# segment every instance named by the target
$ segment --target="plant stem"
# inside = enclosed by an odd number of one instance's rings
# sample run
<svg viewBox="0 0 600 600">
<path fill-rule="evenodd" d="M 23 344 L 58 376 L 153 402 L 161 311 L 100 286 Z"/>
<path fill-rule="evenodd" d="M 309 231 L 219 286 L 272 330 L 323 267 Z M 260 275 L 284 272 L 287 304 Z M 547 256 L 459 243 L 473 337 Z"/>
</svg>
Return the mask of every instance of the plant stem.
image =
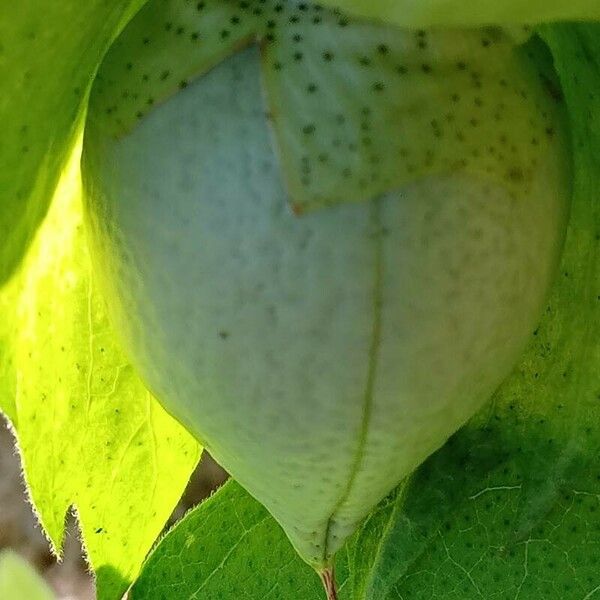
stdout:
<svg viewBox="0 0 600 600">
<path fill-rule="evenodd" d="M 334 568 L 332 567 L 328 567 L 319 572 L 320 577 L 327 595 L 327 600 L 338 600 L 337 587 L 335 579 Z"/>
</svg>

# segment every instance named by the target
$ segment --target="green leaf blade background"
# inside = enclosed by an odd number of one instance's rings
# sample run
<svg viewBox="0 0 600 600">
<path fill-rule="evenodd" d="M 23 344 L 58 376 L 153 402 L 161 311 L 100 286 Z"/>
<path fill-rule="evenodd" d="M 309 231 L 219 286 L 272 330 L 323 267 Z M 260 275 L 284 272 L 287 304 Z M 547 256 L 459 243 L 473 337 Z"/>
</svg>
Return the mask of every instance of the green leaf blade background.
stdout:
<svg viewBox="0 0 600 600">
<path fill-rule="evenodd" d="M 67 160 L 77 135 L 79 121 L 85 109 L 89 87 L 102 57 L 120 30 L 143 4 L 145 0 L 63 0 L 56 2 L 41 2 L 37 0 L 24 0 L 17 2 L 4 2 L 0 8 L 0 127 L 3 136 L 0 142 L 0 284 L 6 280 L 18 265 L 46 212 L 60 173 Z"/>
<path fill-rule="evenodd" d="M 145 388 L 122 353 L 109 324 L 104 305 L 95 288 L 84 234 L 78 165 L 78 152 L 18 273 L 0 292 L 2 315 L 0 335 L 0 364 L 6 365 L 0 384 L 0 405 L 13 420 L 29 491 L 43 528 L 57 551 L 62 546 L 66 510 L 72 505 L 77 511 L 88 557 L 96 575 L 99 599 L 120 598 L 137 574 L 143 560 L 180 497 L 199 456 L 199 447 L 192 437 L 163 410 Z"/>
<path fill-rule="evenodd" d="M 322 585 L 314 571 L 298 557 L 280 527 L 262 506 L 234 482 L 230 480 L 210 498 L 187 514 L 163 539 L 148 558 L 140 577 L 131 590 L 129 596 L 130 600 L 180 600 L 196 598 L 215 600 L 228 598 L 276 600 L 321 598 Z M 347 576 L 344 556 L 338 556 L 338 579 L 343 586 Z M 343 595 L 341 600 L 351 600 Z"/>
</svg>

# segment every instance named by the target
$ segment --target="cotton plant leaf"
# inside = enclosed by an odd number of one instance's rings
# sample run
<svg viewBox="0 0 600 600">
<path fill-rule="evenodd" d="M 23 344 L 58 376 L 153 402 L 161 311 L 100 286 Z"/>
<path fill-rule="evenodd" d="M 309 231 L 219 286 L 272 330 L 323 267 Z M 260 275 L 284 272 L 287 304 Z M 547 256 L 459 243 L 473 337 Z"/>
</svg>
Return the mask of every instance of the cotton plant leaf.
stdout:
<svg viewBox="0 0 600 600">
<path fill-rule="evenodd" d="M 104 307 L 94 285 L 84 233 L 78 168 L 79 148 L 20 270 L 0 294 L 4 338 L 0 341 L 4 361 L 13 365 L 8 382 L 0 382 L 0 406 L 7 406 L 14 423 L 28 488 L 39 519 L 55 551 L 59 552 L 64 538 L 65 513 L 71 505 L 77 512 L 88 557 L 97 579 L 98 598 L 120 598 L 134 578 L 144 558 L 178 500 L 199 457 L 198 445 L 159 405 L 147 391 L 124 356 L 108 322 Z"/>
<path fill-rule="evenodd" d="M 231 480 L 209 499 L 188 513 L 159 543 L 148 558 L 138 579 L 129 593 L 130 600 L 186 600 L 190 599 L 215 600 L 229 598 L 292 600 L 296 598 L 320 600 L 323 594 L 321 582 L 311 568 L 301 560 L 292 548 L 280 527 L 264 508 L 236 483 Z M 341 600 L 352 600 L 351 596 L 345 595 L 347 574 L 345 559 L 341 554 L 336 565 L 341 589 Z"/>
<path fill-rule="evenodd" d="M 16 371 L 14 363 L 14 352 L 9 340 L 14 329 L 15 308 L 12 304 L 12 298 L 7 294 L 0 291 L 0 409 L 8 419 L 14 428 L 17 426 L 16 391 Z"/>
<path fill-rule="evenodd" d="M 479 26 L 515 23 L 526 24 L 537 24 L 546 22 L 570 20 L 600 20 L 600 5 L 594 0 L 534 0 L 526 2 L 522 0 L 476 0 L 472 1 L 458 0 L 324 0 L 324 5 L 340 9 L 357 16 L 379 20 L 405 27 L 420 28 L 418 27 Z"/>
<path fill-rule="evenodd" d="M 30 564 L 24 559 L 14 552 L 10 551 L 3 551 L 0 555 L 0 597 L 4 600 L 54 600 L 56 597 L 45 582 Z"/>
<path fill-rule="evenodd" d="M 299 213 L 338 203 L 368 200 L 426 175 L 462 170 L 503 181 L 519 192 L 537 162 L 544 141 L 555 134 L 560 110 L 545 112 L 543 95 L 553 95 L 553 83 L 544 78 L 537 92 L 530 82 L 540 77 L 522 57 L 526 50 L 516 49 L 513 37 L 500 29 L 436 32 L 434 36 L 423 30 L 411 32 L 368 22 L 353 20 L 315 4 L 274 0 L 205 0 L 195 3 L 179 0 L 151 1 L 127 28 L 104 61 L 92 96 L 90 115 L 115 138 L 125 134 L 159 102 L 163 101 L 240 47 L 255 41 L 262 46 L 267 118 L 271 118 L 294 212 Z"/>
<path fill-rule="evenodd" d="M 58 2 L 42 2 L 38 0 L 25 0 L 17 2 L 4 2 L 0 8 L 0 129 L 2 133 L 0 144 L 0 283 L 5 281 L 20 261 L 46 211 L 59 175 L 75 139 L 77 123 L 85 105 L 85 99 L 95 71 L 108 47 L 122 27 L 142 4 L 144 0 L 62 0 Z"/>
<path fill-rule="evenodd" d="M 571 115 L 576 176 L 571 221 L 559 275 L 547 312 L 521 364 L 487 408 L 425 464 L 400 493 L 376 511 L 361 530 L 351 561 L 352 587 L 355 598 L 376 599 L 431 598 L 458 599 L 507 597 L 532 599 L 591 598 L 600 591 L 600 472 L 596 461 L 600 447 L 600 343 L 600 205 L 597 198 L 600 181 L 600 26 L 561 25 L 544 28 L 542 33 L 552 49 Z"/>
</svg>

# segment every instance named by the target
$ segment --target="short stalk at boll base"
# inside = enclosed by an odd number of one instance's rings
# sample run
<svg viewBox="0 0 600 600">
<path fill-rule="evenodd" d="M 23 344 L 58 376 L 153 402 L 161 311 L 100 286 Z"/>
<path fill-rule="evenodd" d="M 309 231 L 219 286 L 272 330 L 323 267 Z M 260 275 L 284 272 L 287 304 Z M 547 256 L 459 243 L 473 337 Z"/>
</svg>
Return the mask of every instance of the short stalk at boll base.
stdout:
<svg viewBox="0 0 600 600">
<path fill-rule="evenodd" d="M 327 600 L 338 600 L 338 595 L 336 582 L 335 578 L 334 567 L 332 566 L 328 566 L 318 572 L 320 578 L 323 584 L 326 594 Z"/>
</svg>

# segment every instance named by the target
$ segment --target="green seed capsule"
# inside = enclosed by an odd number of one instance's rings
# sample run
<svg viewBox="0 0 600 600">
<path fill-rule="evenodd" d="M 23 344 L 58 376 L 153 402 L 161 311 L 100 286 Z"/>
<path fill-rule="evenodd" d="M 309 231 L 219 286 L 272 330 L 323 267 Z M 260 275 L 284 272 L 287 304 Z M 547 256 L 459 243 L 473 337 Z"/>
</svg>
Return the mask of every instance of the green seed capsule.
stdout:
<svg viewBox="0 0 600 600">
<path fill-rule="evenodd" d="M 301 556 L 320 572 L 377 502 L 432 453 L 480 407 L 516 363 L 540 316 L 562 246 L 570 189 L 560 104 L 548 81 L 537 74 L 533 61 L 498 32 L 477 76 L 447 56 L 463 55 L 483 33 L 393 31 L 397 47 L 371 45 L 377 26 L 349 25 L 353 35 L 338 46 L 328 37 L 331 55 L 324 72 L 311 72 L 314 87 L 333 84 L 317 103 L 301 100 L 308 91 L 300 71 L 282 87 L 269 71 L 266 86 L 272 104 L 266 104 L 261 84 L 261 57 L 254 47 L 232 56 L 121 131 L 103 108 L 120 98 L 125 79 L 110 79 L 133 45 L 124 40 L 119 55 L 110 55 L 91 105 L 84 149 L 84 175 L 93 255 L 111 313 L 130 357 L 155 395 L 278 520 Z M 386 85 L 365 98 L 363 57 L 368 47 L 384 65 L 418 67 L 420 73 L 404 85 Z M 350 145 L 370 127 L 372 152 Z M 436 50 L 423 64 L 421 39 Z M 297 125 L 314 114 L 314 129 L 307 132 Z M 288 111 L 290 106 L 307 106 L 306 115 Z M 337 108 L 338 125 L 324 118 Z M 275 121 L 275 137 L 270 131 L 266 111 Z M 390 183 L 370 182 L 373 172 Z M 310 191 L 302 191 L 302 178 L 310 179 Z M 298 199 L 307 210 L 294 214 Z M 143 74 L 152 61 L 135 66 Z"/>
</svg>

